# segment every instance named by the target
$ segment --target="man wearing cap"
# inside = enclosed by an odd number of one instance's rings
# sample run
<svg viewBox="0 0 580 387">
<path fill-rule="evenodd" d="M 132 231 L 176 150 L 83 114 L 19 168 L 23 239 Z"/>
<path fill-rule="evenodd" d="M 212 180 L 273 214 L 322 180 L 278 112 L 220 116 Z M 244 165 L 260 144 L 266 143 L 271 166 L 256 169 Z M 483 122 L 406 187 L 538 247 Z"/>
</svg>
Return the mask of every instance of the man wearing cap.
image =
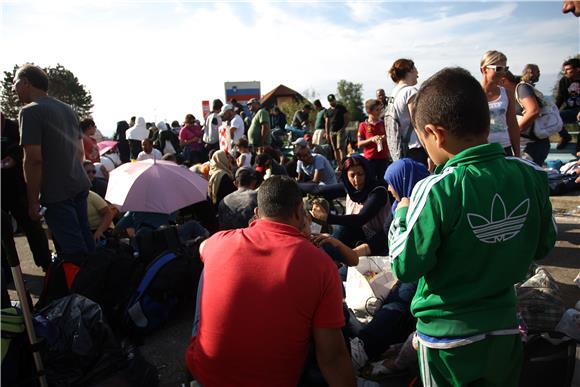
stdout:
<svg viewBox="0 0 580 387">
<path fill-rule="evenodd" d="M 296 170 L 298 176 L 297 180 L 300 182 L 305 181 L 306 176 L 310 178 L 310 182 L 320 184 L 337 184 L 336 176 L 328 160 L 323 156 L 319 154 L 313 154 L 307 144 L 305 139 L 300 139 L 304 142 L 296 145 L 295 154 L 298 160 Z"/>
<path fill-rule="evenodd" d="M 219 144 L 220 150 L 224 150 L 233 153 L 235 146 L 240 138 L 243 136 L 245 127 L 243 120 L 240 115 L 235 112 L 234 106 L 230 104 L 227 104 L 222 107 L 220 114 L 221 118 L 223 121 L 219 131 Z"/>
<path fill-rule="evenodd" d="M 250 168 L 240 168 L 236 171 L 234 184 L 238 189 L 234 192 L 229 194 L 218 204 L 218 219 L 221 230 L 235 229 L 248 227 L 249 222 L 254 215 L 254 210 L 257 206 L 257 193 L 255 190 L 257 182 L 257 176 L 254 170 Z"/>
<path fill-rule="evenodd" d="M 248 140 L 250 145 L 255 149 L 266 145 L 270 145 L 271 141 L 270 134 L 270 119 L 268 111 L 261 106 L 260 103 L 256 98 L 252 98 L 248 103 L 249 108 L 253 114 L 253 117 L 248 132 Z"/>
<path fill-rule="evenodd" d="M 219 99 L 215 99 L 212 103 L 212 111 L 206 118 L 204 127 L 203 138 L 202 138 L 204 145 L 205 150 L 208 154 L 212 149 L 218 149 L 219 145 L 218 132 L 220 127 L 222 123 L 222 119 L 220 115 L 220 111 L 223 105 L 222 101 Z"/>
<path fill-rule="evenodd" d="M 296 111 L 293 117 L 292 126 L 298 128 L 302 128 L 308 130 L 310 123 L 309 115 L 312 109 L 311 105 L 309 104 L 305 104 L 301 110 Z"/>
<path fill-rule="evenodd" d="M 325 125 L 325 129 L 328 142 L 331 144 L 337 165 L 337 169 L 339 171 L 342 159 L 345 154 L 346 127 L 348 123 L 349 118 L 347 109 L 341 104 L 336 101 L 336 98 L 333 94 L 329 94 L 327 98 L 331 106 L 326 110 Z"/>
</svg>

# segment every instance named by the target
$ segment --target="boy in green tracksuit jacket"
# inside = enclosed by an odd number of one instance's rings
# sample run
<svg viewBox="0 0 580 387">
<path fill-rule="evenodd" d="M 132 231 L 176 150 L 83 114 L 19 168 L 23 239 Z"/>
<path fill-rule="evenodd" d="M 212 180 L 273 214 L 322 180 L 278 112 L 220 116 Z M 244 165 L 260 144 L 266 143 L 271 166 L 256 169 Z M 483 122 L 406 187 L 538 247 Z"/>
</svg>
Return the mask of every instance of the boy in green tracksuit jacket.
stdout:
<svg viewBox="0 0 580 387">
<path fill-rule="evenodd" d="M 424 386 L 517 386 L 522 356 L 522 346 L 518 330 L 514 284 L 522 280 L 532 260 L 544 258 L 554 245 L 556 237 L 546 173 L 533 164 L 518 158 L 507 157 L 499 144 L 486 144 L 489 128 L 489 113 L 487 99 L 479 83 L 464 69 L 449 68 L 440 71 L 423 84 L 414 102 L 413 119 L 418 136 L 436 166 L 435 174 L 416 184 L 410 199 L 401 199 L 392 225 L 389 240 L 393 272 L 403 282 L 420 281 L 410 308 L 417 319 L 417 336 L 419 343 L 419 360 Z"/>
</svg>

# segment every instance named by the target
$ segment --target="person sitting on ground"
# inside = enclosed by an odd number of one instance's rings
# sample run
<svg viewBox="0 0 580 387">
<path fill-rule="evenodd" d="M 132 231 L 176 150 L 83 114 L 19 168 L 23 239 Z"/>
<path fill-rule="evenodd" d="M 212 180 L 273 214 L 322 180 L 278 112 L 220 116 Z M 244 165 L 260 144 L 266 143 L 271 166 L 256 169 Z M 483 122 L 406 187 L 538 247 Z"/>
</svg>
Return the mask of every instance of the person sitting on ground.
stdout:
<svg viewBox="0 0 580 387">
<path fill-rule="evenodd" d="M 346 203 L 346 215 L 336 215 L 328 212 L 324 207 L 314 202 L 311 213 L 318 221 L 338 226 L 333 235 L 351 248 L 355 248 L 360 242 L 369 244 L 369 248 L 373 255 L 386 255 L 387 236 L 385 230 L 385 224 L 390 224 L 391 214 L 387 207 L 390 203 L 386 187 L 375 180 L 374 176 L 370 171 L 368 160 L 360 156 L 351 156 L 346 158 L 342 166 L 342 181 L 347 192 Z"/>
<path fill-rule="evenodd" d="M 254 214 L 254 210 L 257 206 L 257 192 L 255 191 L 257 183 L 257 177 L 255 171 L 250 168 L 243 167 L 237 170 L 235 176 L 235 184 L 237 190 L 224 197 L 218 206 L 218 218 L 221 230 L 226 230 L 247 227 Z"/>
<path fill-rule="evenodd" d="M 430 174 L 425 165 L 410 158 L 403 158 L 392 163 L 384 174 L 384 179 L 388 186 L 388 190 L 392 195 L 395 200 L 394 201 L 391 208 L 392 215 L 394 216 L 398 205 L 403 197 L 410 197 L 410 196 L 415 185 L 421 180 L 429 176 Z M 390 228 L 390 224 L 386 226 Z"/>
<path fill-rule="evenodd" d="M 298 145 L 295 150 L 295 154 L 298 161 L 297 163 L 296 170 L 298 176 L 297 180 L 301 182 L 309 179 L 310 182 L 318 184 L 333 184 L 337 183 L 336 176 L 330 163 L 324 156 L 317 154 L 313 154 L 308 146 Z"/>
<path fill-rule="evenodd" d="M 252 154 L 250 151 L 248 140 L 244 138 L 240 138 L 236 145 L 239 155 L 236 160 L 237 166 L 239 168 L 251 168 L 252 166 L 251 164 Z"/>
<path fill-rule="evenodd" d="M 275 161 L 269 154 L 263 153 L 256 156 L 255 163 L 255 169 L 261 176 L 264 181 L 271 176 L 276 175 L 287 175 L 286 169 Z"/>
<path fill-rule="evenodd" d="M 390 345 L 403 342 L 414 329 L 415 321 L 410 311 L 410 304 L 417 287 L 416 282 L 406 283 L 398 282 L 391 290 L 380 308 L 375 313 L 372 320 L 358 332 L 357 337 L 350 341 L 352 359 L 354 368 L 358 370 L 364 366 L 368 360 L 375 360 L 388 349 Z M 391 164 L 385 173 L 384 178 L 388 185 L 388 189 L 395 198 L 391 211 L 394 213 L 401 198 L 410 196 L 413 189 L 418 182 L 430 175 L 425 165 L 409 158 L 402 158 Z"/>
<path fill-rule="evenodd" d="M 196 313 L 191 341 L 186 354 L 187 368 L 198 382 L 204 386 L 249 385 L 296 386 L 304 367 L 310 343 L 314 343 L 318 364 L 329 386 L 356 386 L 355 381 L 341 329 L 344 325 L 341 285 L 334 262 L 300 233 L 306 219 L 301 194 L 296 182 L 285 176 L 274 176 L 262 184 L 258 192 L 257 219 L 248 228 L 218 232 L 200 245 L 200 256 L 205 265 L 200 285 L 199 309 Z M 269 316 L 266 318 L 250 318 L 246 316 Z"/>
<path fill-rule="evenodd" d="M 93 234 L 95 241 L 97 241 L 106 236 L 107 231 L 115 228 L 112 222 L 115 216 L 115 212 L 110 207 L 106 201 L 99 195 L 92 191 L 90 191 L 87 200 L 87 210 L 90 230 Z"/>
<path fill-rule="evenodd" d="M 435 174 L 420 181 L 409 198 L 401 198 L 389 234 L 389 245 L 393 273 L 402 282 L 419 282 L 410 310 L 417 319 L 417 332 L 421 373 L 424 385 L 479 385 L 518 386 L 522 361 L 522 340 L 519 332 L 514 285 L 523 279 L 532 261 L 544 258 L 555 245 L 556 231 L 545 170 L 532 163 L 517 157 L 507 158 L 501 144 L 487 142 L 490 128 L 488 97 L 475 78 L 462 68 L 447 68 L 438 72 L 423 83 L 417 94 L 412 113 L 414 127 L 430 158 L 437 166 Z M 506 66 L 499 61 L 493 67 Z"/>
<path fill-rule="evenodd" d="M 153 145 L 152 141 L 149 139 L 144 139 L 142 142 L 142 149 L 143 149 L 139 154 L 137 158 L 137 161 L 141 161 L 150 159 L 159 160 L 163 157 L 162 153 L 157 149 L 154 148 Z"/>
<path fill-rule="evenodd" d="M 380 101 L 376 99 L 370 99 L 365 102 L 365 109 L 368 115 L 368 119 L 360 123 L 357 135 L 358 140 L 357 147 L 359 148 L 363 147 L 364 157 L 368 160 L 377 181 L 382 180 L 389 162 L 389 155 L 386 137 L 385 126 L 383 121 L 380 117 L 382 110 L 382 105 Z"/>
<path fill-rule="evenodd" d="M 179 141 L 178 137 L 164 121 L 157 122 L 157 126 L 159 131 L 158 139 L 159 149 L 163 155 L 168 154 L 177 154 L 181 152 L 181 149 L 179 145 Z"/>
<path fill-rule="evenodd" d="M 100 197 L 105 197 L 108 185 L 107 181 L 103 178 L 96 177 L 97 173 L 97 170 L 94 164 L 89 160 L 83 160 L 83 167 L 91 183 L 90 191 L 97 193 Z"/>
<path fill-rule="evenodd" d="M 208 194 L 213 205 L 217 206 L 222 199 L 229 194 L 235 191 L 234 180 L 235 160 L 229 153 L 222 150 L 218 150 L 211 155 L 209 175 Z"/>
</svg>

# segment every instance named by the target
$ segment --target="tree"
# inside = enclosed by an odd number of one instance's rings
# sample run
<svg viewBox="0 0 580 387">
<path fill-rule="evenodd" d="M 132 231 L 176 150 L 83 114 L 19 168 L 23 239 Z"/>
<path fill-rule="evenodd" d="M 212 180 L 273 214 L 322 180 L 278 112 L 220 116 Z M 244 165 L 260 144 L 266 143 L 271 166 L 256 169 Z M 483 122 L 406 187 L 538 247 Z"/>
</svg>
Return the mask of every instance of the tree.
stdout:
<svg viewBox="0 0 580 387">
<path fill-rule="evenodd" d="M 54 97 L 70 105 L 75 112 L 81 117 L 89 116 L 93 107 L 92 98 L 90 92 L 86 90 L 85 86 L 79 83 L 78 79 L 72 72 L 61 65 L 57 63 L 56 67 L 49 67 L 44 69 L 49 79 L 49 95 Z M 8 118 L 16 118 L 20 104 L 16 95 L 12 90 L 13 79 L 19 66 L 16 65 L 12 72 L 5 71 L 2 83 L 2 94 L 1 96 L 2 110 Z"/>
<path fill-rule="evenodd" d="M 16 119 L 18 115 L 19 103 L 17 95 L 12 91 L 13 79 L 18 66 L 15 66 L 12 72 L 4 71 L 4 78 L 1 85 L 2 91 L 0 99 L 1 109 L 7 118 Z"/>
<path fill-rule="evenodd" d="M 342 102 L 349 112 L 350 121 L 361 121 L 364 116 L 362 94 L 363 86 L 359 83 L 355 83 L 344 80 L 340 80 L 337 84 L 337 99 Z"/>
</svg>

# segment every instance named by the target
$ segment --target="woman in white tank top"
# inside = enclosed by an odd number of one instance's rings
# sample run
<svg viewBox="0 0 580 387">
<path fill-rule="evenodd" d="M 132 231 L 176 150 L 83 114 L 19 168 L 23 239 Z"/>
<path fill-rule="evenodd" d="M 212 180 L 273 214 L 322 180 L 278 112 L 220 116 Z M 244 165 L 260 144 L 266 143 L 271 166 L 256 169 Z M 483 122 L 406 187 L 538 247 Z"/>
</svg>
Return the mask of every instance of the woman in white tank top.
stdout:
<svg viewBox="0 0 580 387">
<path fill-rule="evenodd" d="M 507 70 L 507 58 L 501 52 L 495 51 L 488 51 L 484 55 L 480 63 L 480 67 L 483 77 L 481 84 L 487 96 L 490 113 L 490 132 L 488 138 L 488 142 L 493 143 L 499 143 L 506 151 L 506 155 L 510 155 L 520 156 L 520 135 L 515 113 L 514 97 L 499 85 Z"/>
</svg>

